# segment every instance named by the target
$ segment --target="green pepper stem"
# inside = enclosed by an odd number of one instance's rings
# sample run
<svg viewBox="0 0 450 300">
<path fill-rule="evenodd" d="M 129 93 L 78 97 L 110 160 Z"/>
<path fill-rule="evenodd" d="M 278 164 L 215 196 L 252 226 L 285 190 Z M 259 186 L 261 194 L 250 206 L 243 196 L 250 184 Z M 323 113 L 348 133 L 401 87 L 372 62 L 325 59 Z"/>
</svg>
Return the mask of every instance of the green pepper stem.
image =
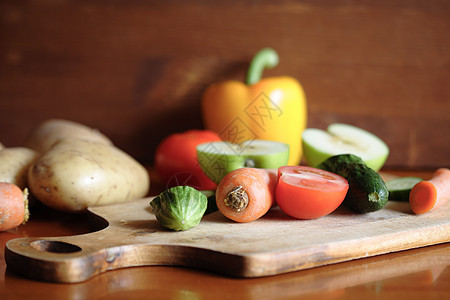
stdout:
<svg viewBox="0 0 450 300">
<path fill-rule="evenodd" d="M 247 84 L 250 85 L 257 83 L 261 79 L 263 71 L 266 68 L 270 69 L 278 65 L 279 57 L 277 53 L 274 49 L 270 48 L 264 48 L 256 53 L 251 62 L 248 71 L 246 81 Z"/>
</svg>

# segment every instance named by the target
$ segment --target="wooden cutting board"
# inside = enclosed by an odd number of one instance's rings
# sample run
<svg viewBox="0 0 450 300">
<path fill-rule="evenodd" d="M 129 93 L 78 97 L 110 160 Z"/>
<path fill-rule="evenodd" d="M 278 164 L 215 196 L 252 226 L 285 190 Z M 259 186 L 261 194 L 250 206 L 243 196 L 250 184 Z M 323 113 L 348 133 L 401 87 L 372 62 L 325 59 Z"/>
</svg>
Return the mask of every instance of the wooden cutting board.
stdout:
<svg viewBox="0 0 450 300">
<path fill-rule="evenodd" d="M 414 215 L 410 210 L 408 203 L 390 202 L 380 211 L 363 215 L 354 213 L 341 207 L 330 215 L 314 220 L 296 220 L 285 215 L 279 208 L 275 208 L 259 220 L 244 224 L 231 222 L 218 212 L 205 216 L 197 227 L 183 232 L 172 232 L 161 227 L 149 208 L 150 197 L 130 203 L 92 208 L 92 213 L 105 219 L 110 225 L 99 231 L 82 235 L 52 238 L 30 237 L 15 239 L 8 242 L 5 251 L 5 259 L 9 269 L 24 276 L 38 280 L 69 283 L 83 281 L 103 272 L 123 267 L 158 265 L 187 266 L 239 277 L 255 277 L 273 275 L 340 262 L 450 241 L 450 203 L 436 211 L 421 215 Z"/>
</svg>

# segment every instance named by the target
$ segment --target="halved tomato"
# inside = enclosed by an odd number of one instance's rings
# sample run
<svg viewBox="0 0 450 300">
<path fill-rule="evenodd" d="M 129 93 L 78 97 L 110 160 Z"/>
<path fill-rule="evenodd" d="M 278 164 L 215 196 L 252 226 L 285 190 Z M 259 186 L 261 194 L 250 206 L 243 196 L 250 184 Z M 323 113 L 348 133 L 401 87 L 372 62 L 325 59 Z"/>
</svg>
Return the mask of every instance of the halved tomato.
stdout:
<svg viewBox="0 0 450 300">
<path fill-rule="evenodd" d="M 346 179 L 336 174 L 316 168 L 303 166 L 285 166 L 278 169 L 278 183 L 276 189 L 276 201 L 280 208 L 287 214 L 298 219 L 315 219 L 329 214 L 339 207 L 345 197 L 349 187 L 348 183 Z"/>
</svg>

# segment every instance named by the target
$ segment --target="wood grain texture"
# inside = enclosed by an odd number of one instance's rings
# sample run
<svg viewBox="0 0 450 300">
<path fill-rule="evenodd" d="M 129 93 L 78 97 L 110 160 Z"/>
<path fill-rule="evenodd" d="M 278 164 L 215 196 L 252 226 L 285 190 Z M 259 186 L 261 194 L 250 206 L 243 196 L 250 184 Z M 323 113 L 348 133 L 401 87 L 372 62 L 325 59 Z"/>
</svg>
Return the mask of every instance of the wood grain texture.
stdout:
<svg viewBox="0 0 450 300">
<path fill-rule="evenodd" d="M 278 208 L 274 208 L 259 220 L 248 223 L 236 223 L 227 219 L 219 211 L 203 217 L 198 226 L 187 231 L 175 232 L 163 229 L 149 208 L 150 197 L 129 203 L 91 208 L 91 212 L 109 222 L 103 230 L 81 235 L 61 237 L 29 237 L 10 240 L 5 246 L 5 260 L 9 269 L 24 276 L 37 280 L 56 282 L 82 282 L 105 271 L 134 266 L 165 265 L 186 266 L 238 277 L 257 277 L 274 275 L 403 250 L 449 242 L 450 238 L 450 203 L 433 212 L 418 216 L 411 213 L 408 203 L 390 202 L 382 210 L 368 214 L 356 214 L 342 207 L 328 216 L 313 220 L 297 220 L 289 217 Z"/>
<path fill-rule="evenodd" d="M 315 1 L 163 1 L 81 1 L 59 0 L 21 1 L 4 0 L 0 4 L 0 141 L 7 146 L 19 146 L 38 122 L 53 117 L 67 118 L 99 129 L 111 138 L 115 144 L 143 162 L 151 163 L 156 145 L 167 134 L 192 128 L 202 128 L 200 97 L 206 86 L 213 82 L 229 79 L 243 79 L 250 58 L 260 47 L 273 46 L 282 58 L 277 68 L 266 72 L 265 76 L 290 75 L 302 81 L 308 99 L 309 117 L 308 127 L 324 128 L 332 122 L 350 123 L 369 130 L 383 138 L 392 150 L 387 162 L 387 167 L 428 168 L 450 166 L 450 144 L 448 138 L 450 103 L 449 71 L 450 67 L 450 3 L 446 1 L 347 1 L 341 4 L 331 0 Z"/>
</svg>

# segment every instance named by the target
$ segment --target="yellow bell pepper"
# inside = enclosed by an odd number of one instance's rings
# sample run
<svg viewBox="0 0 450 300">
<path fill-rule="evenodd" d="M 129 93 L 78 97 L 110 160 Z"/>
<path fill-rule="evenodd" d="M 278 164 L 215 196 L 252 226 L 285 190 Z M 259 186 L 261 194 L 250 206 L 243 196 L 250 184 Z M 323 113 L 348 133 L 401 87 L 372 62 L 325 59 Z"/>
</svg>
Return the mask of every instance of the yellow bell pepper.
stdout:
<svg viewBox="0 0 450 300">
<path fill-rule="evenodd" d="M 217 132 L 222 139 L 238 144 L 244 141 L 254 139 L 272 140 L 289 144 L 290 150 L 289 165 L 297 165 L 301 162 L 302 151 L 301 135 L 306 126 L 307 120 L 307 111 L 305 94 L 301 85 L 295 78 L 284 76 L 261 79 L 262 73 L 265 68 L 273 68 L 279 63 L 278 55 L 272 48 L 264 48 L 255 55 L 250 64 L 246 83 L 234 80 L 227 81 L 210 85 L 205 91 L 202 98 L 202 113 L 204 125 L 207 129 Z"/>
</svg>

